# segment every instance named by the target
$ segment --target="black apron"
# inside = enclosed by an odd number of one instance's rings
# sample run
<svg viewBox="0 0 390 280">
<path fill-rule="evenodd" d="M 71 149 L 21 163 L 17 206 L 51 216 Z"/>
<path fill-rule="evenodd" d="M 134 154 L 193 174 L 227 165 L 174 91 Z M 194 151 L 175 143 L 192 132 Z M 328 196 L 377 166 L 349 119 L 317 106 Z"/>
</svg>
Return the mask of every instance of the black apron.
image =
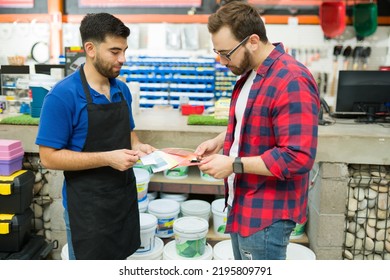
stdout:
<svg viewBox="0 0 390 280">
<path fill-rule="evenodd" d="M 135 176 L 132 168 L 124 172 L 116 170 L 110 167 L 103 167 L 79 171 L 64 171 L 66 182 L 67 200 L 72 240 L 76 259 L 94 260 L 125 259 L 136 251 L 140 245 L 140 229 L 136 182 Z M 88 129 L 86 141 L 83 148 L 83 152 L 99 152 L 120 149 L 131 149 L 129 113 L 127 104 L 121 92 L 121 102 L 106 104 L 93 104 L 87 81 L 82 67 L 80 67 L 80 75 L 87 100 L 88 122 Z"/>
</svg>

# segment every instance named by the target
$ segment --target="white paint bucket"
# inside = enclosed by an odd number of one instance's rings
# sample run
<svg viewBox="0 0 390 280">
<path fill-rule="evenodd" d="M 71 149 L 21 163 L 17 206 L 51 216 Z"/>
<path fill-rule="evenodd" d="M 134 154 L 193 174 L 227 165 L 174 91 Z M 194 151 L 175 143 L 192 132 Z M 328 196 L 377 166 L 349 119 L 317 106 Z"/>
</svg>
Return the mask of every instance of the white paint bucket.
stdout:
<svg viewBox="0 0 390 280">
<path fill-rule="evenodd" d="M 153 249 L 151 251 L 142 253 L 135 252 L 135 253 L 127 258 L 127 260 L 162 260 L 163 256 L 164 243 L 161 238 L 155 237 L 154 243 L 155 245 Z"/>
<path fill-rule="evenodd" d="M 290 236 L 290 239 L 298 239 L 303 237 L 305 230 L 305 228 L 306 222 L 302 224 L 300 224 L 296 223 L 296 225 Z"/>
<path fill-rule="evenodd" d="M 161 238 L 165 238 L 173 236 L 174 232 L 173 231 L 173 225 L 175 218 L 176 220 L 180 211 L 180 205 L 177 201 L 169 199 L 155 199 L 149 203 L 147 212 L 157 217 L 158 221 L 157 223 L 156 236 Z"/>
<path fill-rule="evenodd" d="M 137 251 L 136 252 L 138 253 L 142 253 L 152 251 L 155 245 L 154 243 L 155 239 L 155 234 L 157 226 L 157 219 L 154 215 L 147 213 L 140 213 L 140 230 L 141 244 Z"/>
<path fill-rule="evenodd" d="M 188 177 L 188 166 L 180 166 L 167 170 L 164 171 L 164 175 L 166 178 L 173 179 L 183 179 Z"/>
<path fill-rule="evenodd" d="M 138 204 L 139 212 L 142 213 L 146 212 L 148 207 L 149 201 L 148 195 L 147 197 L 146 195 L 145 199 L 141 200 L 143 201 L 138 201 Z"/>
<path fill-rule="evenodd" d="M 215 182 L 220 182 L 224 180 L 221 179 L 217 179 L 213 177 L 212 176 L 205 173 L 203 173 L 200 169 L 200 175 L 201 179 L 206 180 L 204 181 Z"/>
<path fill-rule="evenodd" d="M 213 201 L 211 205 L 213 216 L 213 228 L 216 235 L 228 237 L 231 235 L 224 233 L 226 228 L 227 218 L 227 207 L 224 212 L 225 204 L 225 200 L 224 198 L 220 198 Z"/>
<path fill-rule="evenodd" d="M 206 245 L 206 236 L 208 232 L 209 224 L 205 219 L 197 217 L 182 217 L 174 221 L 173 228 L 175 236 L 176 252 L 179 256 L 190 258 L 199 257 L 203 255 L 205 251 Z"/>
<path fill-rule="evenodd" d="M 161 192 L 160 195 L 161 198 L 166 199 L 171 199 L 176 201 L 180 203 L 181 203 L 187 200 L 188 196 L 188 194 L 186 193 L 165 193 Z"/>
<path fill-rule="evenodd" d="M 144 169 L 138 168 L 133 168 L 136 179 L 136 183 L 138 196 L 138 200 L 139 202 L 145 200 L 147 196 L 148 188 L 148 184 L 150 180 L 150 175 L 148 171 Z"/>
<path fill-rule="evenodd" d="M 289 260 L 315 260 L 316 258 L 315 253 L 311 250 L 305 246 L 299 244 L 293 243 L 289 243 L 287 247 L 286 259 Z"/>
<path fill-rule="evenodd" d="M 61 259 L 64 260 L 69 260 L 68 244 L 67 242 L 62 248 L 61 253 Z"/>
<path fill-rule="evenodd" d="M 149 201 L 149 202 L 157 198 L 158 194 L 158 192 L 156 191 L 152 192 L 148 192 L 147 194 Z"/>
<path fill-rule="evenodd" d="M 198 257 L 190 258 L 183 257 L 177 254 L 175 240 L 173 240 L 169 242 L 164 246 L 163 255 L 163 260 L 212 260 L 212 252 L 213 250 L 210 244 L 209 244 L 205 247 L 205 251 L 203 255 Z"/>
<path fill-rule="evenodd" d="M 213 250 L 213 259 L 216 260 L 234 260 L 234 256 L 232 246 L 231 241 L 229 238 L 228 240 L 224 240 L 219 242 L 214 245 Z"/>
<path fill-rule="evenodd" d="M 206 220 L 207 221 L 209 221 L 210 214 L 211 210 L 211 206 L 209 202 L 203 200 L 199 200 L 193 199 L 194 200 L 190 200 L 184 201 L 181 205 L 181 213 L 183 217 L 189 216 L 193 216 L 202 218 Z"/>
</svg>

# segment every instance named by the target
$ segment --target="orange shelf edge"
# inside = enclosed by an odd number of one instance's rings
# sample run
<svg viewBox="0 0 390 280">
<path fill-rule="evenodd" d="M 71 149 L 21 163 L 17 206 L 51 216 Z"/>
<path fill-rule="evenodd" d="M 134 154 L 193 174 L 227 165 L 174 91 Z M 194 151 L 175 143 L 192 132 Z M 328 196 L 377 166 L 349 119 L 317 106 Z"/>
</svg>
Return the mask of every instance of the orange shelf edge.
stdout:
<svg viewBox="0 0 390 280">
<path fill-rule="evenodd" d="M 126 23 L 161 23 L 165 22 L 168 23 L 207 23 L 209 15 L 183 15 L 169 14 L 165 15 L 159 14 L 139 14 L 135 15 L 115 15 Z M 36 20 L 40 22 L 50 22 L 50 14 L 0 14 L 0 23 L 29 22 Z M 288 21 L 291 16 L 273 15 L 263 15 L 266 24 L 288 24 Z M 311 24 L 316 25 L 320 23 L 318 15 L 301 15 L 297 16 L 298 20 L 298 24 L 304 24 L 309 25 Z M 62 15 L 62 23 L 79 23 L 85 15 Z M 382 17 L 378 17 L 378 25 L 390 25 L 390 17 Z M 347 20 L 347 24 L 352 25 L 352 18 L 348 17 Z"/>
</svg>

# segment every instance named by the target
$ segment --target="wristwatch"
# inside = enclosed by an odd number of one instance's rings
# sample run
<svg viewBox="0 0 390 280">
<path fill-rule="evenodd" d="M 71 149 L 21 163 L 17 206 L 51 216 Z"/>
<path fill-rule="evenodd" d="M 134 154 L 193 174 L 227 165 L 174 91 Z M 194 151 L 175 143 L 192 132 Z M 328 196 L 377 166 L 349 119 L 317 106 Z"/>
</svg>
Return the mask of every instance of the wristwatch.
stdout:
<svg viewBox="0 0 390 280">
<path fill-rule="evenodd" d="M 236 157 L 233 163 L 233 172 L 237 174 L 240 174 L 244 173 L 244 167 L 240 157 Z"/>
</svg>

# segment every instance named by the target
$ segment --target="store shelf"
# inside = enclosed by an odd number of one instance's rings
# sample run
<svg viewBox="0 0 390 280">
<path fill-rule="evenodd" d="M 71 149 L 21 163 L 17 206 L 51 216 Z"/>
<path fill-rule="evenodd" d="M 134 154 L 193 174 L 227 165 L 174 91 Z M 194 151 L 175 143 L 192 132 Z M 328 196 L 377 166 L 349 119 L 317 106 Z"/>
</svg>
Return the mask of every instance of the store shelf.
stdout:
<svg viewBox="0 0 390 280">
<path fill-rule="evenodd" d="M 140 86 L 140 106 L 146 108 L 154 107 L 154 105 L 170 105 L 174 108 L 179 108 L 181 97 L 185 97 L 191 105 L 202 105 L 206 108 L 214 105 L 215 75 L 215 59 L 200 57 L 196 58 L 188 57 L 162 57 L 140 56 L 128 57 L 126 63 L 121 70 L 120 75 L 125 78 L 127 83 L 138 82 Z"/>
<path fill-rule="evenodd" d="M 212 246 L 221 241 L 230 239 L 230 235 L 223 235 L 215 233 L 213 223 L 213 221 L 212 216 L 209 220 L 209 230 L 206 237 L 206 241 Z M 309 246 L 309 240 L 305 232 L 304 234 L 301 238 L 297 239 L 290 239 L 290 242 L 300 244 L 305 246 Z M 164 244 L 166 244 L 171 241 L 175 239 L 174 238 L 173 236 L 168 238 L 163 238 Z"/>
<path fill-rule="evenodd" d="M 190 166 L 189 168 L 188 177 L 180 179 L 176 179 L 168 178 L 164 176 L 163 172 L 156 173 L 152 176 L 148 187 L 149 191 L 155 191 L 173 193 L 186 193 L 205 194 L 224 195 L 224 188 L 223 181 L 208 181 L 200 177 L 200 172 L 197 166 Z"/>
</svg>

